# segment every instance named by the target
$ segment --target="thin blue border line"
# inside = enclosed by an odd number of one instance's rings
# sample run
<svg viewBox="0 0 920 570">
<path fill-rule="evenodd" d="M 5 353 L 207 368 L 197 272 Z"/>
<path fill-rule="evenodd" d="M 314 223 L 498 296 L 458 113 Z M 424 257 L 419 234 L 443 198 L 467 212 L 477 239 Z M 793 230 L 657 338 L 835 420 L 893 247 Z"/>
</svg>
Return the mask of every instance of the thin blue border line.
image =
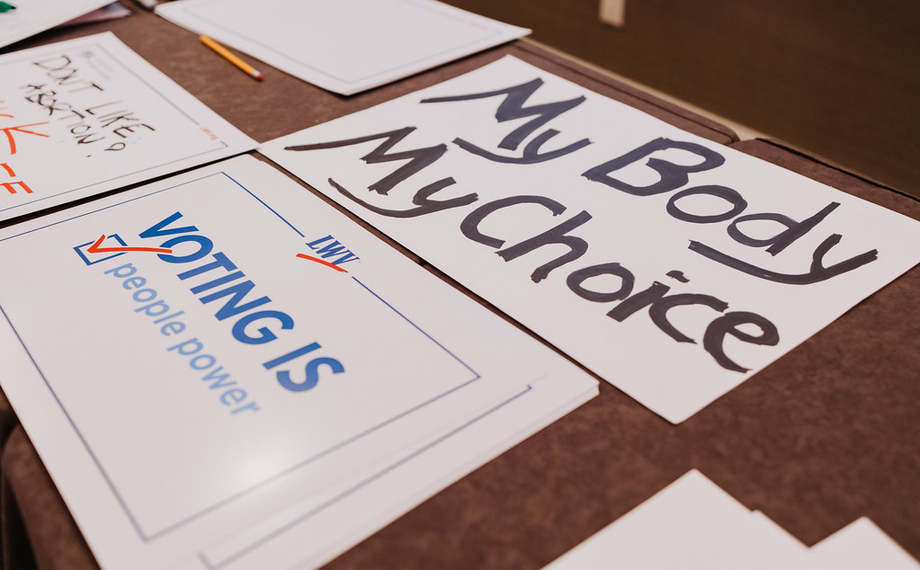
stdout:
<svg viewBox="0 0 920 570">
<path fill-rule="evenodd" d="M 198 557 L 206 565 L 209 570 L 217 570 L 255 550 L 344 499 L 438 445 L 465 429 L 499 410 L 533 390 L 529 383 L 523 390 L 472 419 L 372 475 L 336 496 L 260 538 L 223 560 L 215 564 L 211 563 L 204 552 L 199 552 Z"/>
<path fill-rule="evenodd" d="M 2 212 L 38 203 L 44 200 L 58 197 L 81 190 L 145 172 L 154 169 L 159 168 L 182 161 L 193 159 L 199 156 L 226 149 L 229 145 L 221 137 L 220 142 L 224 146 L 149 167 L 112 178 L 54 194 L 5 208 L 0 210 Z M 201 123 L 196 120 L 182 109 L 178 105 L 157 89 L 137 73 L 128 67 L 101 44 L 97 42 L 92 42 L 73 48 L 77 51 L 91 47 L 95 47 L 110 57 L 114 62 L 170 105 L 177 111 L 188 119 L 196 126 L 200 127 Z M 19 63 L 35 58 L 31 56 L 11 61 L 6 65 Z M 130 54 L 140 57 L 128 47 Z"/>
<path fill-rule="evenodd" d="M 144 84 L 168 103 L 173 106 L 175 110 L 182 114 L 197 126 L 200 126 L 200 123 L 182 109 L 159 90 L 152 85 L 140 75 L 125 65 L 122 61 L 117 58 L 101 44 L 95 44 L 104 52 L 126 71 L 135 77 L 139 81 Z M 143 60 L 139 55 L 128 47 L 128 51 L 132 54 Z M 150 64 L 157 73 L 164 74 Z M 178 86 L 174 81 L 170 79 L 172 83 Z M 122 43 L 120 39 L 115 36 L 118 41 Z"/>
<path fill-rule="evenodd" d="M 186 182 L 179 183 L 169 187 L 119 202 L 78 215 L 68 218 L 43 226 L 4 238 L 0 238 L 0 243 L 12 239 L 71 221 L 135 201 L 179 187 L 199 181 L 216 175 L 223 174 L 223 172 L 212 173 Z"/>
<path fill-rule="evenodd" d="M 273 48 L 256 39 L 240 33 L 232 29 L 208 19 L 200 14 L 192 12 L 190 8 L 182 8 L 187 15 L 215 28 L 222 30 L 226 33 L 239 37 L 275 54 L 275 55 L 329 78 L 349 86 L 370 80 L 403 68 L 417 65 L 433 58 L 440 58 L 445 54 L 487 41 L 501 33 L 493 28 L 490 33 L 477 39 L 450 48 L 434 54 L 430 54 L 426 57 L 401 64 L 377 73 L 351 80 L 339 77 L 319 68 L 312 66 L 305 62 L 294 58 L 288 54 Z M 472 27 L 480 27 L 467 21 L 409 0 L 403 0 L 404 2 L 436 13 L 449 19 L 472 25 Z"/>
<path fill-rule="evenodd" d="M 267 204 L 261 199 L 227 173 L 222 171 L 221 173 L 223 174 L 245 191 L 262 205 L 273 213 L 287 225 L 297 233 L 301 238 L 305 238 L 305 235 L 301 232 L 292 224 L 278 212 Z"/>
<path fill-rule="evenodd" d="M 48 381 L 32 354 L 28 349 L 21 336 L 4 309 L 0 305 L 0 311 L 19 341 L 33 365 L 64 414 L 77 436 L 83 444 L 93 461 L 125 512 L 138 534 L 143 536 L 143 533 L 138 522 L 127 507 L 127 503 L 119 493 L 106 472 L 103 468 L 100 461 L 91 449 L 83 435 L 77 427 L 75 422 L 64 406 L 57 394 Z"/>
<path fill-rule="evenodd" d="M 349 444 L 438 400 L 480 379 L 481 375 L 414 323 L 375 293 L 358 281 L 363 287 L 469 371 L 474 377 L 430 399 L 404 411 L 377 425 L 369 428 L 363 432 L 332 446 L 297 464 L 207 508 L 155 532 L 146 534 L 137 521 L 85 439 L 39 367 L 8 317 L 4 314 L 36 368 L 95 463 L 143 542 L 149 542 L 239 498 Z M 254 194 L 224 171 L 214 173 L 120 202 L 6 238 L 0 239 L 0 242 L 5 241 L 106 210 L 218 175 L 223 175 L 255 198 Z M 256 198 L 262 204 L 296 231 L 300 232 L 277 212 Z"/>
<path fill-rule="evenodd" d="M 187 524 L 191 521 L 206 515 L 256 490 L 280 479 L 303 467 L 335 452 L 374 432 L 423 408 L 446 396 L 463 388 L 479 379 L 478 377 L 467 381 L 408 409 L 388 419 L 330 447 L 280 472 L 265 479 L 251 487 L 240 491 L 202 510 L 157 531 L 144 538 L 148 542 Z"/>
<path fill-rule="evenodd" d="M 224 150 L 229 146 L 226 142 L 221 141 L 223 147 L 209 150 L 199 153 L 149 167 L 112 178 L 54 194 L 5 208 L 0 209 L 0 212 L 22 207 L 82 190 L 142 173 L 151 170 L 164 167 L 178 162 L 190 160 L 203 155 Z M 107 190 L 116 190 L 120 187 L 114 187 Z M 165 175 L 173 174 L 173 172 L 162 173 Z M 146 182 L 142 179 L 134 182 Z M 192 164 L 190 168 L 195 167 Z"/>
<path fill-rule="evenodd" d="M 203 564 L 206 569 L 207 570 L 216 570 L 214 566 L 213 566 L 204 554 L 199 552 L 198 557 L 199 561 Z"/>
<path fill-rule="evenodd" d="M 455 355 L 448 349 L 422 329 L 407 317 L 372 290 L 366 285 L 355 277 L 352 275 L 352 279 L 405 320 L 420 332 L 446 352 L 475 375 L 478 380 L 481 376 L 474 370 L 468 366 L 465 362 Z"/>
</svg>

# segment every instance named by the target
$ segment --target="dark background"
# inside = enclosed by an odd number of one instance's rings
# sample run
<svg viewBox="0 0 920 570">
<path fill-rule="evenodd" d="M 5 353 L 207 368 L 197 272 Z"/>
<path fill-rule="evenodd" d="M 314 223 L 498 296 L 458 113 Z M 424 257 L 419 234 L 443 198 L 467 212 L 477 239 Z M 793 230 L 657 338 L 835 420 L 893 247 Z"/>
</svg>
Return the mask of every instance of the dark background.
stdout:
<svg viewBox="0 0 920 570">
<path fill-rule="evenodd" d="M 449 4 L 533 30 L 533 39 L 740 123 L 823 156 L 885 184 L 920 196 L 920 36 L 920 2 L 913 0 L 626 0 L 625 26 L 619 29 L 599 22 L 599 0 L 445 0 Z"/>
</svg>

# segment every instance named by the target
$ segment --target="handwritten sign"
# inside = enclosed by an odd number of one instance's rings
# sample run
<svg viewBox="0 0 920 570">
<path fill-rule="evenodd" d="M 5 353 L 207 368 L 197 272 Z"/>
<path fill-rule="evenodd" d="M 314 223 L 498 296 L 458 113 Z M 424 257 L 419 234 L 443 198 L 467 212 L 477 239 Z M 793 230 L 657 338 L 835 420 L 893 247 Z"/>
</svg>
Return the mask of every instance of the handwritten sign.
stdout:
<svg viewBox="0 0 920 570">
<path fill-rule="evenodd" d="M 0 221 L 253 149 L 256 144 L 155 69 L 110 34 L 101 34 L 0 56 Z"/>
<path fill-rule="evenodd" d="M 269 142 L 260 151 L 444 271 L 672 423 L 681 422 L 819 330 L 919 261 L 920 223 L 736 151 L 695 136 L 513 58 L 508 57 L 466 75 L 352 115 Z"/>
<path fill-rule="evenodd" d="M 500 428 L 472 448 L 448 446 L 452 470 L 413 478 L 410 492 L 375 499 L 388 518 L 409 507 L 420 494 L 471 469 L 485 452 L 500 449 L 596 393 L 596 382 L 573 365 L 432 276 L 266 164 L 243 157 L 7 229 L 0 237 L 0 264 L 17 277 L 0 282 L 0 381 L 103 567 L 162 568 L 185 558 L 197 560 L 208 545 L 280 515 L 299 517 L 323 506 L 335 520 L 334 497 L 372 481 L 514 401 L 529 423 Z M 364 518 L 334 525 L 337 543 L 355 540 L 355 528 L 365 529 Z M 309 556 L 297 548 L 288 556 Z"/>
</svg>

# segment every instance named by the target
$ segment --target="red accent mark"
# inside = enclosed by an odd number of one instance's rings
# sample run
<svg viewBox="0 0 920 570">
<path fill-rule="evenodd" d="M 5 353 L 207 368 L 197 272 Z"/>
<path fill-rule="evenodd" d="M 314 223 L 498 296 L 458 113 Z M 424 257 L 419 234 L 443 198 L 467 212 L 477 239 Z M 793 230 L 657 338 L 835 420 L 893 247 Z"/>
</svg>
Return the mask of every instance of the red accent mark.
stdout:
<svg viewBox="0 0 920 570">
<path fill-rule="evenodd" d="M 107 238 L 104 234 L 86 250 L 90 253 L 103 253 L 126 252 L 146 252 L 166 254 L 171 254 L 173 249 L 163 248 L 141 247 L 119 246 L 121 247 L 100 247 L 101 243 Z"/>
<path fill-rule="evenodd" d="M 15 127 L 2 128 L 1 130 L 6 134 L 10 148 L 10 153 L 13 155 L 17 154 L 17 147 L 12 132 L 14 131 L 48 138 L 50 136 L 48 135 L 27 130 L 24 128 L 34 126 L 47 124 L 49 122 L 45 121 L 45 122 L 22 125 Z"/>
<path fill-rule="evenodd" d="M 302 253 L 298 253 L 296 257 L 316 262 L 326 266 L 334 269 L 340 272 L 347 273 L 348 271 L 341 267 L 335 265 L 322 259 L 307 255 Z"/>
</svg>

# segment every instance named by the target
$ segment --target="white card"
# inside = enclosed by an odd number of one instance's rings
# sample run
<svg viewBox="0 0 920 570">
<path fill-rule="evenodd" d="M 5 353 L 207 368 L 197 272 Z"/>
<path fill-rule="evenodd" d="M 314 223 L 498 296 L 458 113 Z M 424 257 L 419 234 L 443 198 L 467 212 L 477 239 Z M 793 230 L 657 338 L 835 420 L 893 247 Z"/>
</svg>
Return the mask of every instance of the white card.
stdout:
<svg viewBox="0 0 920 570">
<path fill-rule="evenodd" d="M 696 136 L 509 56 L 465 75 L 360 112 L 268 142 L 260 151 L 442 270 L 652 410 L 675 423 L 686 419 L 778 358 L 920 261 L 920 223 L 747 155 Z"/>
<path fill-rule="evenodd" d="M 676 568 L 705 568 L 709 570 L 873 570 L 879 568 L 894 570 L 913 570 L 920 567 L 907 553 L 867 518 L 861 518 L 810 549 L 759 511 L 750 511 L 696 470 L 692 470 L 666 488 L 580 544 L 547 566 L 547 570 L 584 570 L 616 568 L 640 568 L 654 570 Z"/>
<path fill-rule="evenodd" d="M 916 570 L 920 568 L 920 564 L 889 537 L 867 517 L 862 517 L 812 547 L 803 565 L 794 568 L 798 570 Z"/>
<path fill-rule="evenodd" d="M 577 394 L 573 391 L 572 378 L 565 370 L 552 370 L 546 377 L 468 422 L 445 434 L 428 445 L 393 460 L 368 478 L 355 481 L 329 494 L 321 504 L 302 505 L 204 550 L 189 568 L 202 569 L 241 570 L 282 567 L 316 567 L 330 560 L 439 490 L 592 397 L 592 393 Z"/>
<path fill-rule="evenodd" d="M 158 177 L 253 149 L 257 143 L 239 131 L 128 48 L 109 32 L 16 52 L 0 56 L 0 198 L 0 221 Z"/>
<path fill-rule="evenodd" d="M 734 570 L 747 567 L 746 562 L 752 540 L 750 511 L 696 470 L 692 470 L 642 504 L 603 529 L 549 565 L 546 570 L 629 568 L 641 568 L 649 570 L 665 570 L 677 568 L 704 568 L 714 570 Z"/>
<path fill-rule="evenodd" d="M 0 14 L 0 47 L 8 45 L 84 15 L 111 2 L 111 0 L 18 0 L 13 3 L 16 9 Z"/>
<path fill-rule="evenodd" d="M 751 531 L 753 546 L 750 553 L 748 567 L 754 570 L 792 569 L 803 562 L 808 552 L 807 546 L 801 542 L 761 512 L 755 511 L 751 513 L 752 522 Z"/>
<path fill-rule="evenodd" d="M 565 382 L 567 395 L 551 410 L 540 408 L 539 418 L 588 398 L 596 387 L 589 376 L 397 253 L 271 167 L 250 157 L 241 157 L 7 229 L 0 236 L 0 262 L 17 276 L 0 284 L 0 308 L 4 318 L 0 382 L 103 567 L 157 568 L 182 560 L 211 544 L 290 507 L 333 492 L 344 482 L 367 479 L 395 457 L 405 457 L 553 374 Z M 489 448 L 511 437 L 500 432 Z"/>
<path fill-rule="evenodd" d="M 155 12 L 172 22 L 242 50 L 282 70 L 325 89 L 347 95 L 373 88 L 526 35 L 529 30 L 488 19 L 433 0 L 301 0 L 294 2 L 283 0 L 263 0 L 255 11 L 247 0 L 184 0 L 158 5 Z"/>
<path fill-rule="evenodd" d="M 79 25 L 117 19 L 131 16 L 132 12 L 127 8 L 116 1 L 60 25 L 61 27 Z"/>
</svg>

